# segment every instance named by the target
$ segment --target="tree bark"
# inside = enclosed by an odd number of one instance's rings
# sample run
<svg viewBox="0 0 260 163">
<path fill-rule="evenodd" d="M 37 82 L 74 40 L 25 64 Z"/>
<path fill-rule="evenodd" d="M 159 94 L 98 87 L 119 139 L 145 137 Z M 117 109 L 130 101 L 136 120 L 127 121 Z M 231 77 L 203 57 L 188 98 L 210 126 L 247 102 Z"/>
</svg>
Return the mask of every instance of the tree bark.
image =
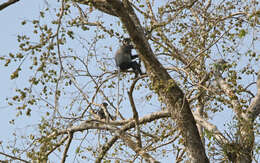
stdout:
<svg viewBox="0 0 260 163">
<path fill-rule="evenodd" d="M 186 99 L 183 92 L 178 86 L 174 80 L 169 75 L 166 70 L 157 59 L 153 53 L 147 39 L 145 37 L 144 31 L 134 11 L 129 2 L 125 0 L 122 2 L 118 0 L 102 0 L 103 4 L 100 6 L 100 0 L 92 2 L 93 6 L 102 11 L 106 11 L 107 14 L 114 13 L 110 15 L 118 16 L 126 28 L 136 48 L 140 55 L 141 60 L 143 61 L 148 75 L 152 82 L 152 86 L 154 91 L 158 94 L 160 99 L 167 105 L 167 109 L 171 112 L 172 118 L 176 123 L 179 129 L 184 140 L 184 144 L 190 161 L 194 163 L 205 163 L 209 162 L 197 128 L 196 123 L 192 114 L 189 104 Z M 97 1 L 99 5 L 95 5 Z M 106 10 L 111 9 L 108 11 Z"/>
</svg>

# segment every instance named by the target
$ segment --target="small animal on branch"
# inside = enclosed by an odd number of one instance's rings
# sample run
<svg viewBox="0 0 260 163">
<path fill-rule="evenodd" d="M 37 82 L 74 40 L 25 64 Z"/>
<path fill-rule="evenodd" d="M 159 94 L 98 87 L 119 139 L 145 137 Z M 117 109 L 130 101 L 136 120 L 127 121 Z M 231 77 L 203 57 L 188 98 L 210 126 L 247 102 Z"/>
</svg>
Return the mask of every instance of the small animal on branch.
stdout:
<svg viewBox="0 0 260 163">
<path fill-rule="evenodd" d="M 97 112 L 98 117 L 101 119 L 105 119 L 106 117 L 104 112 L 102 108 L 100 108 Z"/>
<path fill-rule="evenodd" d="M 115 55 L 115 61 L 118 68 L 119 66 L 120 71 L 126 71 L 130 68 L 132 68 L 135 74 L 135 77 L 139 76 L 137 75 L 142 75 L 141 67 L 140 63 L 137 63 L 134 59 L 138 58 L 138 55 L 132 55 L 132 49 L 134 49 L 133 45 L 131 44 L 131 40 L 129 38 L 125 38 L 122 43 L 122 44 L 118 50 L 117 51 Z"/>
<path fill-rule="evenodd" d="M 98 117 L 102 120 L 102 119 L 106 119 L 106 121 L 113 120 L 115 120 L 115 116 L 114 118 L 108 111 L 107 108 L 108 104 L 105 102 L 103 102 L 101 106 L 97 112 Z"/>
</svg>

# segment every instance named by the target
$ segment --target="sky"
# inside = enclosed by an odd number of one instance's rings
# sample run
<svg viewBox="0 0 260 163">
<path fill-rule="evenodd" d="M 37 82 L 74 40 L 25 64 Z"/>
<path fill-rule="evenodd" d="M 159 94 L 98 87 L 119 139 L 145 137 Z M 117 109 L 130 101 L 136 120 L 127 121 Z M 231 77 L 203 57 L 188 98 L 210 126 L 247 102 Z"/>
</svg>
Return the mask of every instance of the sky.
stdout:
<svg viewBox="0 0 260 163">
<path fill-rule="evenodd" d="M 0 12 L 0 55 L 8 55 L 9 52 L 16 52 L 18 49 L 17 34 L 32 32 L 29 28 L 24 28 L 20 23 L 25 19 L 30 20 L 36 17 L 38 17 L 40 9 L 44 8 L 45 5 L 43 0 L 22 0 L 13 5 L 1 11 Z M 29 123 L 35 121 L 35 119 L 29 117 L 21 118 L 17 119 L 15 126 L 9 124 L 9 121 L 16 118 L 15 116 L 16 112 L 12 107 L 8 106 L 5 99 L 13 94 L 15 89 L 20 85 L 24 84 L 24 81 L 22 79 L 14 80 L 10 80 L 10 75 L 18 66 L 13 64 L 9 67 L 4 67 L 0 60 L 0 72 L 1 76 L 0 93 L 0 125 L 1 131 L 5 131 L 0 133 L 0 141 L 6 142 L 6 140 L 11 140 L 13 130 L 17 130 L 22 133 L 27 131 L 23 130 L 23 126 L 31 125 Z M 213 119 L 213 122 L 217 124 L 221 129 L 223 126 L 225 121 L 233 115 L 229 109 L 225 112 L 216 114 L 216 118 Z M 37 114 L 36 112 L 32 114 Z"/>
<path fill-rule="evenodd" d="M 43 6 L 44 4 L 42 0 L 38 1 L 22 0 L 6 8 L 0 12 L 0 19 L 1 23 L 0 28 L 0 55 L 7 55 L 11 52 L 17 52 L 18 48 L 17 35 L 26 33 L 31 31 L 27 28 L 24 28 L 21 24 L 22 20 L 27 19 L 31 19 L 39 15 L 39 11 Z M 0 126 L 1 130 L 0 135 L 0 141 L 2 141 L 4 146 L 7 144 L 7 140 L 12 140 L 12 134 L 15 129 L 19 133 L 24 133 L 28 130 L 24 130 L 24 126 L 30 125 L 33 119 L 29 117 L 18 118 L 16 121 L 16 125 L 14 126 L 9 123 L 12 119 L 16 119 L 16 115 L 17 111 L 14 110 L 14 107 L 10 107 L 6 102 L 6 97 L 11 97 L 14 93 L 16 88 L 20 85 L 24 84 L 24 81 L 22 79 L 14 80 L 10 80 L 10 76 L 13 71 L 18 67 L 14 64 L 10 64 L 10 67 L 3 67 L 3 61 L 0 61 L 0 73 L 2 76 L 0 82 L 1 82 L 0 87 Z"/>
<path fill-rule="evenodd" d="M 39 8 L 40 6 L 39 1 L 20 1 L 6 8 L 0 12 L 0 19 L 1 23 L 0 28 L 0 55 L 7 55 L 11 52 L 14 52 L 18 50 L 17 34 L 21 32 L 30 32 L 21 26 L 21 21 L 26 18 L 31 18 L 36 15 L 38 15 Z M 8 125 L 8 121 L 14 118 L 12 111 L 5 101 L 6 97 L 10 97 L 13 93 L 13 92 L 17 85 L 21 81 L 10 80 L 10 74 L 14 71 L 17 66 L 13 64 L 9 67 L 3 67 L 3 61 L 0 61 L 1 68 L 0 69 L 0 74 L 2 75 L 1 79 L 0 90 L 0 118 L 1 116 L 0 123 L 0 128 L 6 128 Z M 5 132 L 0 134 L 0 139 L 9 132 L 8 127 Z"/>
</svg>

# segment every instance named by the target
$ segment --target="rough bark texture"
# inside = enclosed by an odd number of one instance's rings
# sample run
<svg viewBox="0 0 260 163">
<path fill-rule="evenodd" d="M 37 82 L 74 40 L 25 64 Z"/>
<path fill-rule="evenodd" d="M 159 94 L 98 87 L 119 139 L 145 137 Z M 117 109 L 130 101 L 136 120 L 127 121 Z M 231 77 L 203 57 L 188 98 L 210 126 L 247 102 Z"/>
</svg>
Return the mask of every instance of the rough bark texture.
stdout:
<svg viewBox="0 0 260 163">
<path fill-rule="evenodd" d="M 144 31 L 142 27 L 129 2 L 125 1 L 122 2 L 118 0 L 108 0 L 103 2 L 103 8 L 100 8 L 101 5 L 95 6 L 96 2 L 93 0 L 93 5 L 98 9 L 102 11 L 107 10 L 111 5 L 111 11 L 107 12 L 108 14 L 113 13 L 112 15 L 120 15 L 118 16 L 126 28 L 140 55 L 141 60 L 143 61 L 148 75 L 152 82 L 153 88 L 158 94 L 161 99 L 167 106 L 172 115 L 173 120 L 175 121 L 182 135 L 189 159 L 192 163 L 203 163 L 209 162 L 204 149 L 196 124 L 188 103 L 181 89 L 177 86 L 176 82 L 172 79 L 165 69 L 159 62 L 156 58 L 151 49 L 146 38 L 145 39 Z"/>
</svg>

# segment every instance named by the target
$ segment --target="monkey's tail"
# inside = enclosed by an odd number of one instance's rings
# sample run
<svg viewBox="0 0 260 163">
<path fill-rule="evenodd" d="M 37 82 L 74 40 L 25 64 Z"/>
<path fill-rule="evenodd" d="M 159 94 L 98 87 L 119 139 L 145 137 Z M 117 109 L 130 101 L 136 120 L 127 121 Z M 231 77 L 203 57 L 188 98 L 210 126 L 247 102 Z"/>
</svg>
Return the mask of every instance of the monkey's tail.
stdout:
<svg viewBox="0 0 260 163">
<path fill-rule="evenodd" d="M 117 107 L 116 114 L 116 118 L 119 117 L 119 107 L 120 101 L 119 100 L 120 86 L 120 69 L 118 66 L 118 75 L 117 88 Z"/>
</svg>

